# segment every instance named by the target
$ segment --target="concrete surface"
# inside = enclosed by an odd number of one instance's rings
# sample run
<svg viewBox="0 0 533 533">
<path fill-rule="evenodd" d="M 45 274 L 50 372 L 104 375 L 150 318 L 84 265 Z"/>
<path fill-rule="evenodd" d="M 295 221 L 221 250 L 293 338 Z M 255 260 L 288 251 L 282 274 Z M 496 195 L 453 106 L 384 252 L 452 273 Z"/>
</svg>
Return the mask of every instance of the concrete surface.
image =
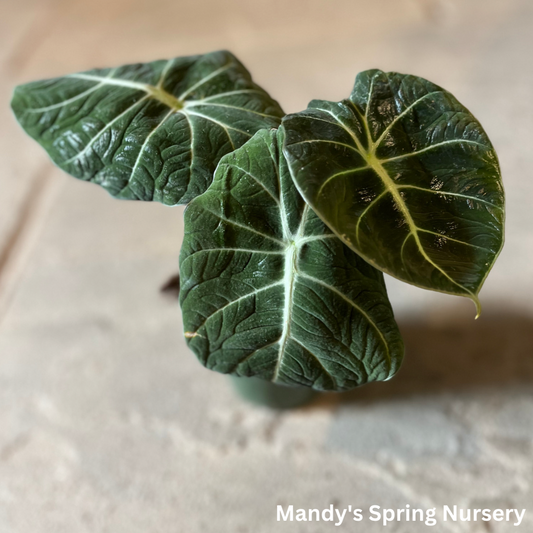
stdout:
<svg viewBox="0 0 533 533">
<path fill-rule="evenodd" d="M 533 64 L 533 3 L 529 0 L 247 0 L 152 0 L 5 0 L 0 3 L 0 421 L 0 533 L 207 533 L 360 531 L 490 533 L 533 530 L 533 179 Z M 394 380 L 341 395 L 324 396 L 305 409 L 279 413 L 249 406 L 236 398 L 224 377 L 203 369 L 183 343 L 177 302 L 158 293 L 160 285 L 176 271 L 182 230 L 182 209 L 111 200 L 100 188 L 63 176 L 19 129 L 6 106 L 14 84 L 94 67 L 204 52 L 222 48 L 231 49 L 289 112 L 301 110 L 311 98 L 339 99 L 349 94 L 356 72 L 373 67 L 421 75 L 449 89 L 481 120 L 500 155 L 508 202 L 506 247 L 481 293 L 484 315 L 476 322 L 471 302 L 423 291 L 389 280 L 390 294 L 408 347 L 404 367 Z M 419 523 L 348 522 L 339 528 L 330 523 L 276 523 L 276 505 L 324 509 L 332 503 L 339 507 L 437 507 L 526 508 L 520 528 L 504 522 L 443 523 L 431 528 Z"/>
</svg>

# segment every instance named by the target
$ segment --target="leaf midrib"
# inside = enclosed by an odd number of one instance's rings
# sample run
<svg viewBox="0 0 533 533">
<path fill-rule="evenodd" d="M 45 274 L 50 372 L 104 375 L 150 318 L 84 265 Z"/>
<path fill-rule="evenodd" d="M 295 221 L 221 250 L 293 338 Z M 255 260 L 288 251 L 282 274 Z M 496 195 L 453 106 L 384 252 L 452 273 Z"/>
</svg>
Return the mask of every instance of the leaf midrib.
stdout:
<svg viewBox="0 0 533 533">
<path fill-rule="evenodd" d="M 222 107 L 228 107 L 265 118 L 278 118 L 273 115 L 259 112 L 245 107 L 231 106 L 226 104 L 212 103 L 208 100 L 215 98 L 239 93 L 260 92 L 256 90 L 229 91 L 198 100 L 189 101 L 185 99 L 191 91 L 230 68 L 231 64 L 227 64 L 207 75 L 177 97 L 163 89 L 163 83 L 172 63 L 170 59 L 161 75 L 156 85 L 147 84 L 125 79 L 112 77 L 114 70 L 106 77 L 82 73 L 73 74 L 66 77 L 96 82 L 95 86 L 82 93 L 84 95 L 89 94 L 108 85 L 118 86 L 137 91 L 144 91 L 146 95 L 115 117 L 93 136 L 86 145 L 79 149 L 78 153 L 64 162 L 64 164 L 69 164 L 83 156 L 87 151 L 110 127 L 142 102 L 150 98 L 162 103 L 170 110 L 150 133 L 145 140 L 137 156 L 136 162 L 131 174 L 133 177 L 147 142 L 155 131 L 174 113 L 183 114 L 191 126 L 190 116 L 194 116 L 211 122 L 224 130 L 226 136 L 232 148 L 236 148 L 234 141 L 229 130 L 251 138 L 250 132 L 239 129 L 198 111 L 200 105 L 205 108 Z M 62 102 L 56 107 L 62 107 L 66 103 Z M 132 182 L 130 177 L 125 188 Z M 81 96 L 77 94 L 76 99 Z"/>
<path fill-rule="evenodd" d="M 146 92 L 147 94 L 175 111 L 183 109 L 184 105 L 184 101 L 176 97 L 162 88 L 160 81 L 157 86 L 118 78 L 102 77 L 85 74 L 73 74 L 68 77 L 98 82 L 100 86 L 111 85 L 119 86 L 132 89 Z"/>
<path fill-rule="evenodd" d="M 398 187 L 382 164 L 387 160 L 380 160 L 376 155 L 377 150 L 394 125 L 420 102 L 439 91 L 433 91 L 418 99 L 397 115 L 385 129 L 376 141 L 373 140 L 368 123 L 368 110 L 371 98 L 370 93 L 364 116 L 357 106 L 349 99 L 347 109 L 358 114 L 364 126 L 367 138 L 368 146 L 367 151 L 355 132 L 329 110 L 317 108 L 332 116 L 349 135 L 353 140 L 355 144 L 354 148 L 366 162 L 368 166 L 378 175 L 386 191 L 391 194 L 392 198 L 404 217 L 409 228 L 409 232 L 405 239 L 403 244 L 412 236 L 420 252 L 424 259 L 455 285 L 464 291 L 472 299 L 476 306 L 478 317 L 480 313 L 480 304 L 476 294 L 455 280 L 429 257 L 420 240 L 418 233 L 420 229 L 416 224 L 411 215 L 408 208 L 399 191 Z M 382 191 L 379 197 L 384 196 Z M 468 138 L 463 141 L 469 142 Z M 358 246 L 360 244 L 357 236 Z M 356 229 L 359 230 L 359 224 Z"/>
<path fill-rule="evenodd" d="M 298 228 L 294 234 L 289 231 L 286 222 L 282 223 L 283 231 L 283 241 L 279 240 L 262 233 L 263 237 L 285 243 L 285 249 L 278 251 L 267 251 L 248 249 L 233 249 L 217 248 L 201 250 L 203 252 L 234 252 L 285 255 L 283 277 L 275 283 L 254 290 L 229 302 L 206 317 L 202 324 L 196 328 L 196 332 L 186 332 L 186 337 L 191 338 L 200 335 L 199 331 L 216 315 L 225 309 L 243 300 L 254 296 L 261 292 L 283 286 L 284 300 L 282 319 L 282 330 L 279 338 L 275 341 L 254 351 L 239 362 L 237 366 L 249 358 L 259 350 L 275 345 L 279 346 L 277 360 L 272 379 L 273 383 L 278 381 L 284 358 L 288 341 L 291 340 L 299 344 L 315 357 L 328 375 L 333 379 L 333 375 L 325 368 L 322 361 L 297 338 L 293 336 L 291 331 L 294 296 L 298 282 L 298 278 L 306 279 L 326 288 L 348 303 L 358 312 L 362 315 L 377 333 L 384 347 L 389 365 L 392 365 L 390 349 L 384 334 L 368 313 L 351 299 L 333 286 L 303 272 L 298 269 L 298 260 L 303 246 L 309 242 L 335 237 L 334 233 L 330 234 L 305 237 L 304 232 L 310 206 L 305 205 Z M 287 216 L 281 193 L 280 196 L 280 220 Z M 211 214 L 228 223 L 238 225 L 213 211 L 206 209 Z"/>
<path fill-rule="evenodd" d="M 224 93 L 217 94 L 196 100 L 187 100 L 186 98 L 190 93 L 193 88 L 189 89 L 177 97 L 165 90 L 162 86 L 163 77 L 156 85 L 147 84 L 119 78 L 103 77 L 80 73 L 81 74 L 73 74 L 67 77 L 97 82 L 98 83 L 83 94 L 97 90 L 106 85 L 113 85 L 145 92 L 150 97 L 164 104 L 175 112 L 182 111 L 186 108 L 190 108 L 202 106 L 211 107 L 218 107 L 234 109 L 259 116 L 265 118 L 280 118 L 275 115 L 260 112 L 255 110 L 223 103 L 213 103 L 212 100 L 216 98 L 245 93 L 256 93 L 260 94 L 262 92 L 254 89 L 244 90 L 228 91 Z M 228 67 L 215 71 L 201 80 L 193 86 L 195 88 L 208 81 L 228 68 Z M 64 105 L 62 101 L 57 107 Z"/>
<path fill-rule="evenodd" d="M 456 281 L 428 256 L 420 240 L 418 233 L 420 229 L 416 224 L 411 215 L 396 185 L 388 173 L 379 160 L 372 154 L 368 155 L 367 159 L 368 163 L 378 175 L 386 188 L 392 196 L 396 204 L 402 213 L 406 220 L 410 230 L 404 242 L 412 235 L 418 248 L 424 259 L 434 267 L 453 283 L 470 294 L 477 307 L 479 306 L 476 296 L 471 291 Z"/>
<path fill-rule="evenodd" d="M 406 220 L 410 230 L 404 241 L 404 245 L 411 235 L 412 235 L 419 250 L 424 259 L 441 273 L 454 284 L 465 291 L 475 303 L 478 317 L 481 311 L 479 299 L 473 292 L 453 279 L 447 272 L 430 258 L 421 242 L 418 234 L 419 228 L 412 217 L 408 208 L 399 191 L 398 187 L 383 166 L 382 161 L 375 155 L 377 150 L 388 133 L 397 122 L 409 112 L 413 110 L 415 106 L 429 96 L 436 93 L 437 91 L 429 93 L 418 99 L 397 116 L 393 120 L 385 129 L 375 143 L 372 138 L 367 118 L 368 109 L 370 101 L 370 96 L 367 104 L 367 108 L 363 122 L 367 135 L 369 143 L 369 152 L 363 156 L 379 177 L 385 187 L 391 194 L 394 201 L 404 216 Z M 352 106 L 357 109 L 356 105 Z"/>
</svg>

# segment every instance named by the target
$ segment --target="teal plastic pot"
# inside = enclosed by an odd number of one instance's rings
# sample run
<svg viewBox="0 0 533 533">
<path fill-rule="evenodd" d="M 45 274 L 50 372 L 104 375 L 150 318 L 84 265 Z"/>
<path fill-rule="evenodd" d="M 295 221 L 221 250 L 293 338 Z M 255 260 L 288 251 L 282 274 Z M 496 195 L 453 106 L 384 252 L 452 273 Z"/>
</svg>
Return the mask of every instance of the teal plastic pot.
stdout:
<svg viewBox="0 0 533 533">
<path fill-rule="evenodd" d="M 230 376 L 233 388 L 242 398 L 251 403 L 258 405 L 275 409 L 289 409 L 299 407 L 307 404 L 314 400 L 318 393 L 309 387 L 294 387 L 275 384 L 258 378 Z"/>
</svg>

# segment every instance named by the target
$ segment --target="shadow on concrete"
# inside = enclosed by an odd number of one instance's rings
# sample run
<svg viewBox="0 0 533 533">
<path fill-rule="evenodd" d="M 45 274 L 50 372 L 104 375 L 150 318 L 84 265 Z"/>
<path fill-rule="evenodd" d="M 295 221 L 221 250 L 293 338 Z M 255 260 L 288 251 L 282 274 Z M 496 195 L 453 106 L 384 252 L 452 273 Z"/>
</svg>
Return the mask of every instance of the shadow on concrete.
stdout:
<svg viewBox="0 0 533 533">
<path fill-rule="evenodd" d="M 401 369 L 393 379 L 387 382 L 375 383 L 342 394 L 324 394 L 313 404 L 317 407 L 331 403 L 374 402 L 417 394 L 432 394 L 453 391 L 466 391 L 482 388 L 500 388 L 533 383 L 533 317 L 510 311 L 486 313 L 478 320 L 444 315 L 437 322 L 427 323 L 418 321 L 398 320 L 405 343 L 405 356 Z"/>
</svg>

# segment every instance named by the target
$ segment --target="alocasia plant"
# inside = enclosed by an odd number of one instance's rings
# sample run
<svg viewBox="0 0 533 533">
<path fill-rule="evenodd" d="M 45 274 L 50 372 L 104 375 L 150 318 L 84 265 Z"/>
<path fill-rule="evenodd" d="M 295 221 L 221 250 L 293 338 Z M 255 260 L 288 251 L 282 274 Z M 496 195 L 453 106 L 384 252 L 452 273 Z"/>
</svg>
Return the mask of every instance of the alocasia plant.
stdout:
<svg viewBox="0 0 533 533">
<path fill-rule="evenodd" d="M 285 116 L 278 103 L 253 82 L 244 66 L 228 51 L 208 54 L 86 72 L 17 87 L 11 105 L 22 127 L 45 148 L 54 162 L 75 177 L 100 184 L 117 198 L 158 201 L 168 205 L 189 204 L 185 212 L 185 235 L 180 258 L 181 303 L 186 340 L 201 362 L 210 369 L 239 376 L 253 376 L 285 385 L 302 385 L 321 390 L 346 390 L 370 381 L 390 379 L 399 368 L 404 348 L 387 296 L 382 271 L 422 288 L 470 297 L 479 309 L 478 292 L 503 246 L 504 196 L 497 156 L 479 122 L 450 93 L 420 77 L 372 70 L 358 74 L 351 97 L 338 103 L 314 100 L 305 111 Z"/>
</svg>

